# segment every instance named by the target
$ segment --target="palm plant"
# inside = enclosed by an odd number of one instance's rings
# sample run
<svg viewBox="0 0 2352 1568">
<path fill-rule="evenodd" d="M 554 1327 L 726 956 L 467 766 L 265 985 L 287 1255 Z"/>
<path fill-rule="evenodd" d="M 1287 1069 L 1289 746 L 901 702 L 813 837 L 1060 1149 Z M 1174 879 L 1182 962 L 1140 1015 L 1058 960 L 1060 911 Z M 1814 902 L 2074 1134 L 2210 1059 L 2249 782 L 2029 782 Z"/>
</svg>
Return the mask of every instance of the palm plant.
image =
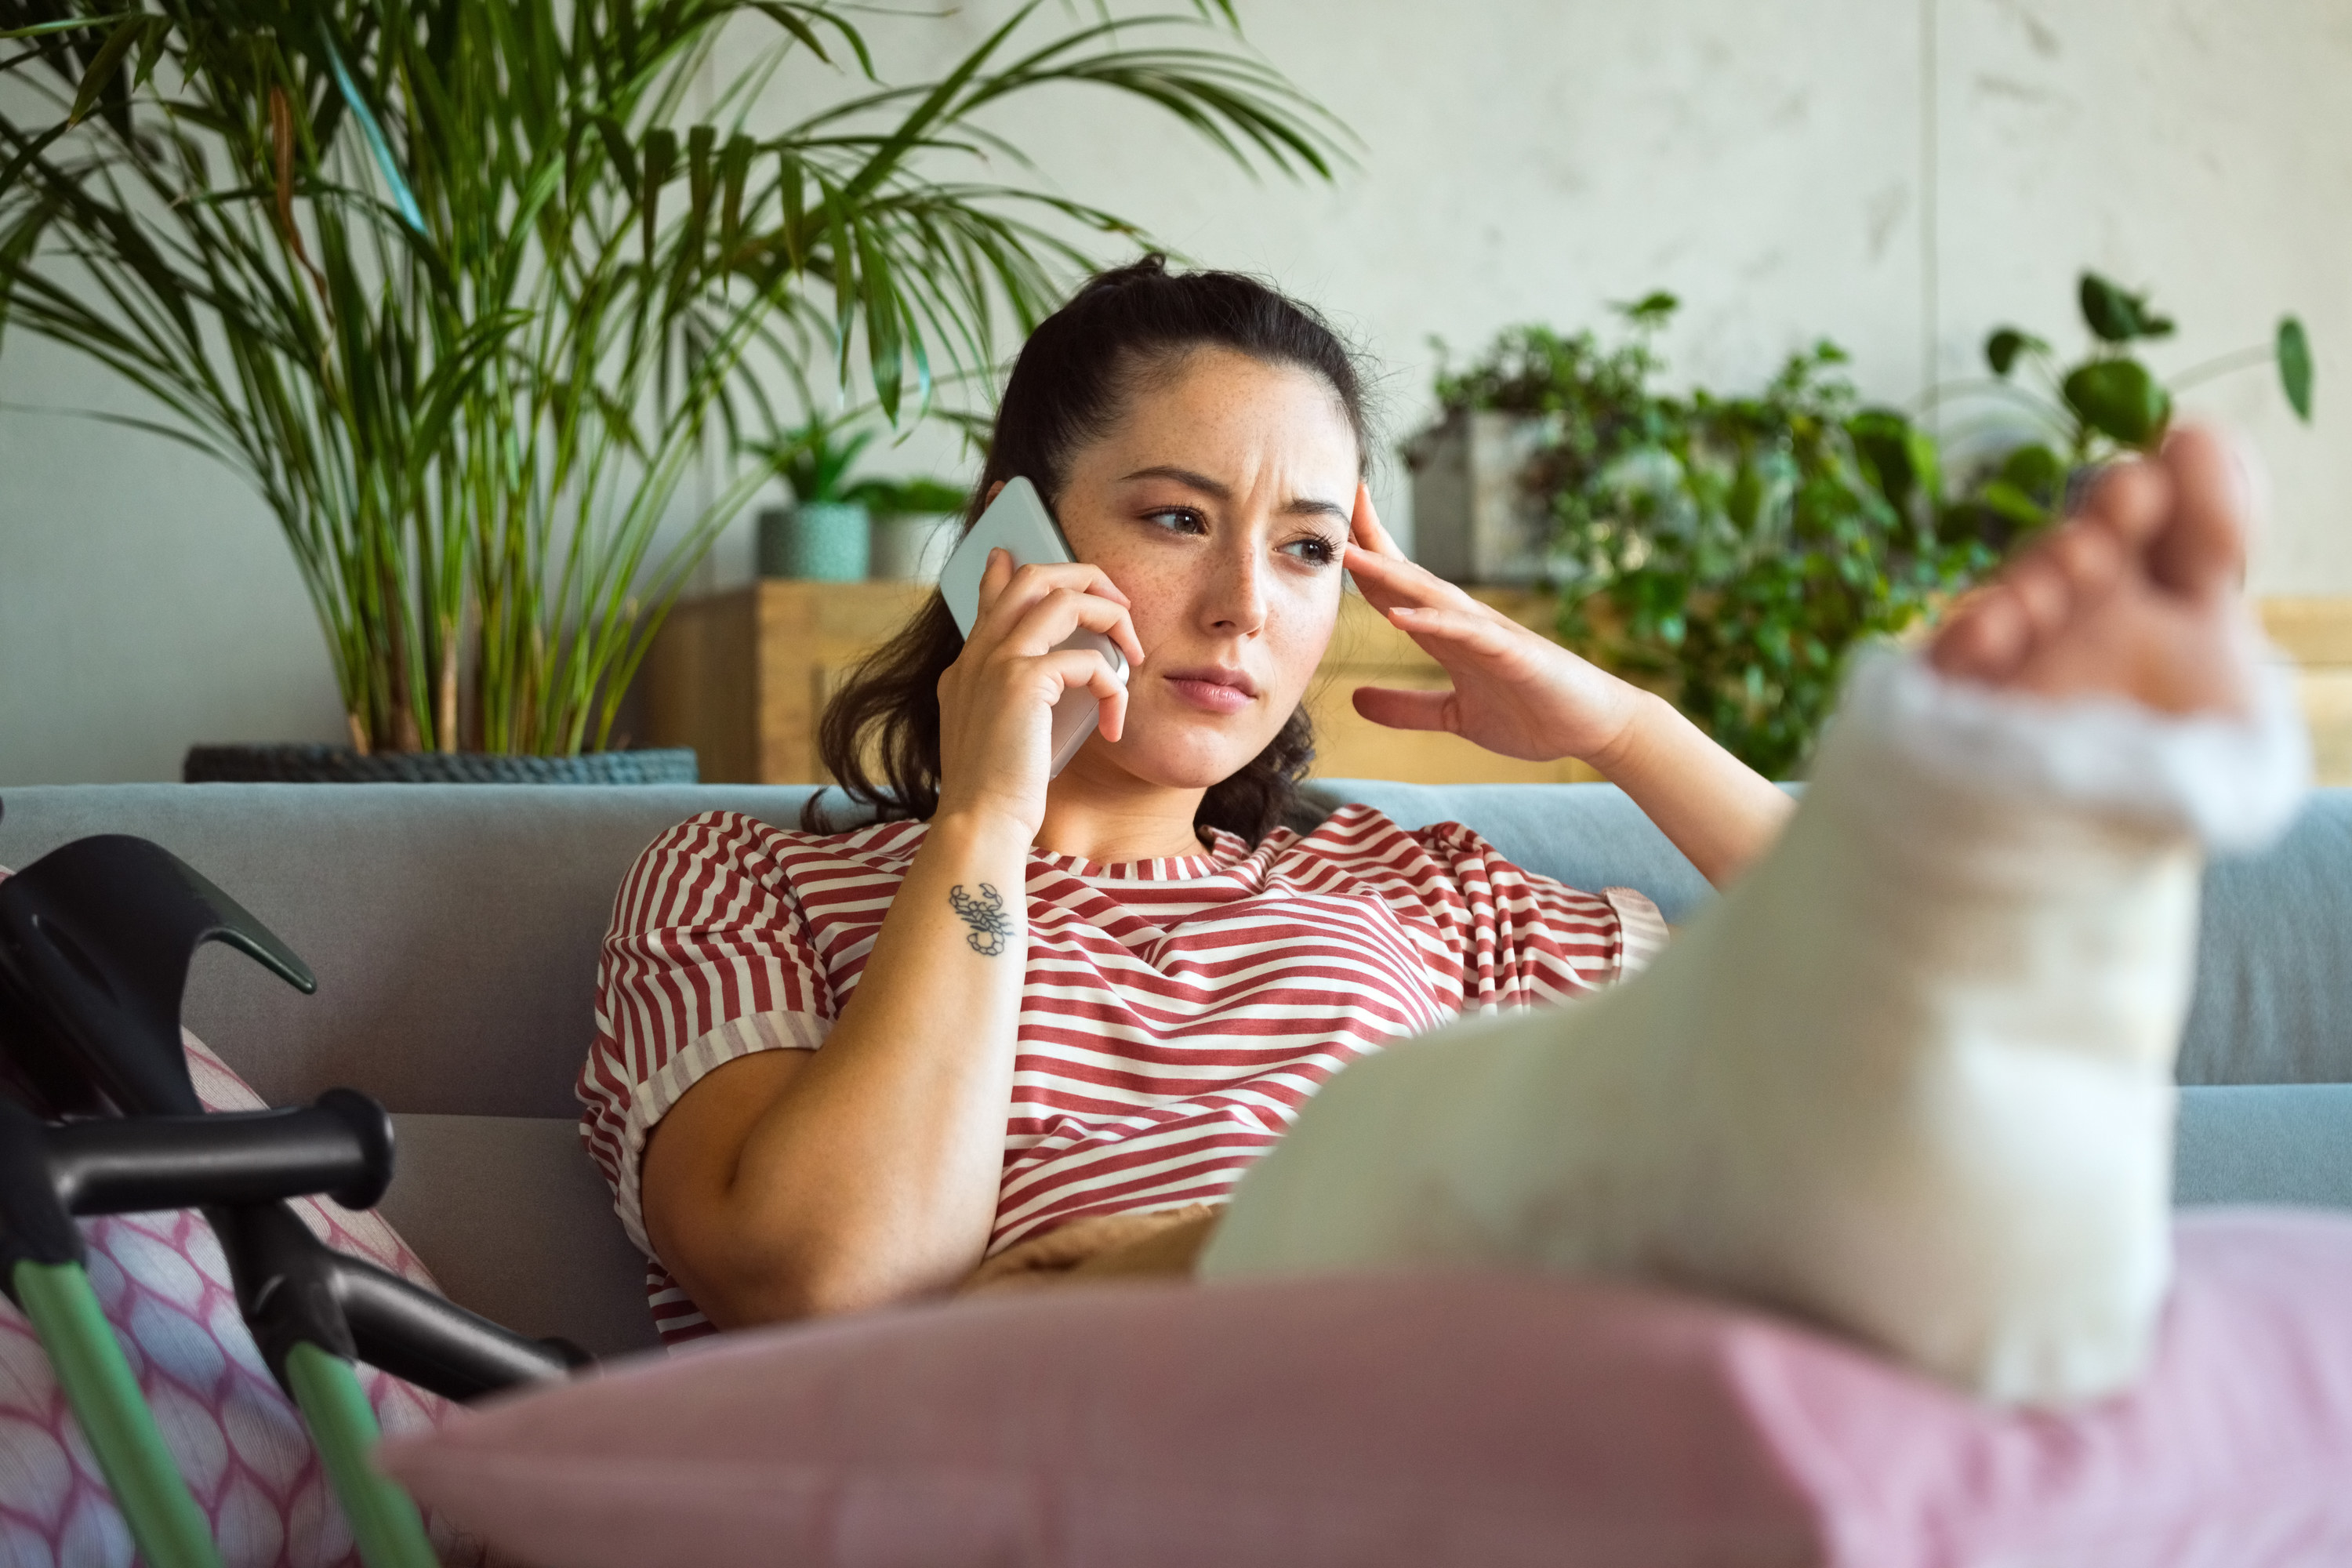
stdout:
<svg viewBox="0 0 2352 1568">
<path fill-rule="evenodd" d="M 1328 178 L 1344 132 L 1240 44 L 1229 0 L 1200 0 L 1197 14 L 1095 19 L 1039 37 L 1034 3 L 1018 10 L 936 82 L 887 85 L 856 25 L 827 0 L 0 0 L 0 321 L 79 349 L 154 397 L 163 416 L 123 421 L 191 445 L 248 475 L 289 539 L 324 628 L 357 747 L 566 752 L 607 744 L 620 696 L 698 560 L 771 470 L 738 454 L 817 411 L 857 376 L 894 423 L 926 414 L 941 382 L 987 372 L 1006 323 L 1026 331 L 1088 258 L 1076 235 L 1135 236 L 1117 216 L 989 174 L 987 161 L 1026 162 L 982 122 L 1005 99 L 1069 83 L 1107 86 L 1171 113 L 1242 165 Z M 851 68 L 868 85 L 766 134 L 750 117 L 796 53 Z M 716 448 L 724 474 L 707 502 L 669 522 L 688 475 Z M 731 66 L 706 114 L 685 113 L 690 86 L 718 61 L 722 35 Z"/>
</svg>

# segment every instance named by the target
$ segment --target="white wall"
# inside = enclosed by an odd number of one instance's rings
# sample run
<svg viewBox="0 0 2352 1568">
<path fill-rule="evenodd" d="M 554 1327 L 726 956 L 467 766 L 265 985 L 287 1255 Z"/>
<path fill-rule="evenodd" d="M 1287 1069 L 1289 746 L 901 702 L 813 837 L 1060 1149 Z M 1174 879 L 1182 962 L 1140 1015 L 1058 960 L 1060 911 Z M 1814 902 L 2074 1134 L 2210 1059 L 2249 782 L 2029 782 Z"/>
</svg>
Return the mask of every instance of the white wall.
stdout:
<svg viewBox="0 0 2352 1568">
<path fill-rule="evenodd" d="M 1720 384 L 1753 384 L 1793 347 L 1824 334 L 1846 343 L 1870 395 L 1908 403 L 1933 381 L 1975 374 L 1984 331 L 2010 320 L 2074 345 L 2074 276 L 2085 264 L 2155 289 L 2184 330 L 2154 358 L 2172 369 L 2266 337 L 2280 310 L 2304 314 L 2321 358 L 2318 427 L 2296 426 L 2263 372 L 2212 384 L 2189 402 L 2251 427 L 2272 462 L 2278 522 L 2254 563 L 2258 591 L 2352 594 L 2352 5 L 2324 0 L 1785 0 L 1769 6 L 1722 0 L 1241 0 L 1253 41 L 1363 136 L 1360 166 L 1329 190 L 1246 180 L 1147 113 L 1084 90 L 1005 118 L 1063 191 L 1134 216 L 1197 261 L 1263 271 L 1329 310 L 1383 365 L 1389 429 L 1402 437 L 1426 413 L 1433 332 L 1466 353 L 1507 322 L 1591 323 L 1606 304 L 1664 286 L 1687 302 L 1667 347 L 1681 373 Z M 169 777 L 194 740 L 336 738 L 341 727 L 314 622 L 286 553 L 237 482 L 179 450 L 99 426 L 0 412 L 0 783 Z M 125 406 L 112 387 L 19 337 L 0 360 L 0 402 Z M 896 72 L 936 68 L 1003 16 L 1004 0 L 980 0 L 943 21 L 874 23 Z M 714 554 L 706 583 L 740 578 L 751 553 L 741 529 Z M 1391 517 L 1406 522 L 1401 473 L 1391 465 L 1380 491 Z"/>
</svg>

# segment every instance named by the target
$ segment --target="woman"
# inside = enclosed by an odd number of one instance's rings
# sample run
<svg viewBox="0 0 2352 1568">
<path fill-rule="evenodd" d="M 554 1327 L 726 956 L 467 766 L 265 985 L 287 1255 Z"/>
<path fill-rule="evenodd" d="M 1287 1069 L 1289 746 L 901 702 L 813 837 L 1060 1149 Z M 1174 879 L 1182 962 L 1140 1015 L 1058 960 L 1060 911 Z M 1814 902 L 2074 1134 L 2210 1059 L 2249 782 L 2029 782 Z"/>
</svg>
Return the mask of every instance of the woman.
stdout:
<svg viewBox="0 0 2352 1568">
<path fill-rule="evenodd" d="M 1494 613 L 1405 561 L 1372 511 L 1362 378 L 1343 344 L 1314 313 L 1248 278 L 1169 272 L 1157 256 L 1095 278 L 1028 340 L 1006 386 L 973 515 L 1015 474 L 1037 484 L 1082 564 L 988 568 L 969 641 L 936 598 L 835 700 L 822 731 L 828 768 L 884 821 L 852 832 L 790 831 L 719 812 L 680 825 L 648 847 L 621 891 L 600 974 L 598 1038 L 582 1079 L 585 1134 L 650 1269 L 656 1319 L 668 1338 L 905 1300 L 1030 1263 L 1063 1265 L 1139 1232 L 1124 1216 L 1197 1214 L 1215 1203 L 1340 1066 L 1465 1013 L 1518 1009 L 1601 986 L 1639 966 L 1664 930 L 1638 892 L 1580 893 L 1515 867 L 1458 824 L 1408 830 L 1355 806 L 1303 836 L 1282 825 L 1311 752 L 1301 700 L 1336 626 L 1344 573 L 1453 677 L 1451 693 L 1360 689 L 1358 710 L 1392 728 L 1445 730 L 1516 758 L 1580 757 L 1622 787 L 1709 879 L 1723 885 L 1774 837 L 1790 804 L 1669 707 Z M 1046 778 L 1050 709 L 1072 687 L 1101 700 L 1101 730 L 1058 777 Z M 1110 637 L 1132 665 L 1124 686 L 1096 653 L 1052 651 L 1079 627 Z"/>
</svg>

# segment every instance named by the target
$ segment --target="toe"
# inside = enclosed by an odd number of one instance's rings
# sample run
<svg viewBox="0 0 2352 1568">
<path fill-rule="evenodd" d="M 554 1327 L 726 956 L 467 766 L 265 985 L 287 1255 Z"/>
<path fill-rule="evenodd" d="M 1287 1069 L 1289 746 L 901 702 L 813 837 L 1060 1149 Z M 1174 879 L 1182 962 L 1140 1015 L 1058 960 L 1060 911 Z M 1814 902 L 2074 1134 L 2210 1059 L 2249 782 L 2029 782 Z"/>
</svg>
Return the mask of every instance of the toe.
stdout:
<svg viewBox="0 0 2352 1568">
<path fill-rule="evenodd" d="M 2097 520 L 2086 519 L 2068 525 L 2052 539 L 2044 554 L 2047 561 L 2063 579 L 2075 607 L 2091 601 L 2111 590 L 2125 576 L 2131 552 L 2116 531 Z"/>
<path fill-rule="evenodd" d="M 2069 521 L 2070 528 L 2088 524 L 2107 528 L 2126 549 L 2137 549 L 2155 538 L 2165 529 L 2172 501 L 2172 485 L 2168 470 L 2158 463 L 2134 458 L 2110 463 L 2099 474 L 2079 514 Z"/>
<path fill-rule="evenodd" d="M 2004 579 L 2011 596 L 2022 613 L 2030 640 L 2038 643 L 2050 638 L 2064 626 L 2075 603 L 2067 574 L 2059 563 L 2059 552 L 2046 544 L 2014 563 Z"/>
<path fill-rule="evenodd" d="M 2158 584 L 2192 598 L 2204 599 L 2234 594 L 2242 580 L 2248 538 L 2252 523 L 2255 488 L 2251 472 L 2252 456 L 2218 431 L 2189 426 L 2168 437 L 2159 460 L 2179 500 L 2168 522 L 2149 548 L 2149 572 Z"/>
<path fill-rule="evenodd" d="M 2004 683 L 2012 678 L 2032 645 L 2030 621 L 2006 586 L 1998 584 L 1975 592 L 1955 608 L 1932 643 L 1929 656 L 1936 668 L 1948 676 L 1990 684 Z"/>
</svg>

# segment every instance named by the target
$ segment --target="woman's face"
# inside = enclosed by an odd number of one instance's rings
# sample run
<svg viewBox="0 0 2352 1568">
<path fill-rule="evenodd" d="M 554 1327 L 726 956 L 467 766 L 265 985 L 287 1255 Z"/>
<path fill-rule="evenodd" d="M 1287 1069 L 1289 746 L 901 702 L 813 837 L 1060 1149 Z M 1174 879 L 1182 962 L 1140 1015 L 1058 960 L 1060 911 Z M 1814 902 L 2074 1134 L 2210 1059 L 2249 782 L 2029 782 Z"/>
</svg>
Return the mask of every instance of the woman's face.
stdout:
<svg viewBox="0 0 2352 1568">
<path fill-rule="evenodd" d="M 1099 567 L 1127 594 L 1146 663 L 1132 674 L 1125 734 L 1114 744 L 1097 733 L 1064 776 L 1114 768 L 1152 785 L 1204 788 L 1237 773 L 1265 748 L 1299 704 L 1335 626 L 1360 459 L 1350 422 L 1332 388 L 1313 374 L 1216 348 L 1193 352 L 1169 375 L 1149 378 L 1115 429 L 1077 453 L 1055 510 L 1076 557 Z"/>
</svg>

